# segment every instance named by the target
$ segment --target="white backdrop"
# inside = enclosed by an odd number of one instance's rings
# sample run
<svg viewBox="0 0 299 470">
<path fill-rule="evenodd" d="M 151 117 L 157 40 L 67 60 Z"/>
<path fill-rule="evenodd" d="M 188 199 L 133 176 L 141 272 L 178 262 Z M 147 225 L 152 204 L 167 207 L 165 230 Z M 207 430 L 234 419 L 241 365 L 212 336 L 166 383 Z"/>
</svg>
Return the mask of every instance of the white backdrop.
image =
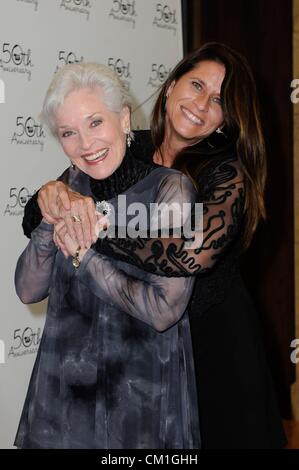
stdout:
<svg viewBox="0 0 299 470">
<path fill-rule="evenodd" d="M 34 360 L 42 332 L 46 308 L 45 302 L 30 306 L 23 305 L 15 294 L 13 280 L 16 261 L 27 242 L 21 228 L 23 209 L 29 197 L 47 180 L 56 178 L 67 166 L 67 160 L 55 142 L 40 124 L 38 118 L 43 98 L 49 83 L 57 68 L 67 62 L 90 60 L 107 64 L 114 68 L 127 85 L 134 97 L 136 109 L 133 118 L 134 127 L 147 128 L 149 113 L 154 99 L 147 100 L 165 79 L 171 68 L 182 57 L 181 0 L 156 1 L 152 0 L 0 0 L 0 131 L 1 153 L 0 193 L 1 209 L 1 253 L 0 376 L 0 448 L 12 447 Z"/>
</svg>

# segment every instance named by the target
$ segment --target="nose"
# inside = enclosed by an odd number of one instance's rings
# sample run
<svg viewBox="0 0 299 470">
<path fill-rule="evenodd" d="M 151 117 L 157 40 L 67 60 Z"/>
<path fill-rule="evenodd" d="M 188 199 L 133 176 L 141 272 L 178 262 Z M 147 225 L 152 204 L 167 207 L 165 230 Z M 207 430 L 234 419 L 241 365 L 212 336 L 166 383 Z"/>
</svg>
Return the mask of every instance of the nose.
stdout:
<svg viewBox="0 0 299 470">
<path fill-rule="evenodd" d="M 202 94 L 197 97 L 196 101 L 198 109 L 203 112 L 207 112 L 209 108 L 209 96 L 206 94 Z"/>
<path fill-rule="evenodd" d="M 80 138 L 80 146 L 82 149 L 83 150 L 89 150 L 92 145 L 93 141 L 92 137 L 88 132 L 82 131 L 79 136 Z"/>
</svg>

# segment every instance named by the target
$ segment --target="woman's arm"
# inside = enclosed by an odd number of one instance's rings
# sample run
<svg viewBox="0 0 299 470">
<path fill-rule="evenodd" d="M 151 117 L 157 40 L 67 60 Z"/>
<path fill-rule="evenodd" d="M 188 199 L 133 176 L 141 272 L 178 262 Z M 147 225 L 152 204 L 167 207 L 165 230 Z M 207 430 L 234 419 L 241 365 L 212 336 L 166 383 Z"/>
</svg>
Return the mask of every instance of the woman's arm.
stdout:
<svg viewBox="0 0 299 470">
<path fill-rule="evenodd" d="M 15 274 L 15 286 L 17 294 L 22 302 L 26 304 L 39 302 L 48 296 L 53 268 L 54 266 L 57 249 L 53 241 L 53 226 L 42 221 L 39 226 L 32 232 L 31 240 L 24 251 L 19 258 L 17 264 Z"/>
<path fill-rule="evenodd" d="M 94 248 L 98 252 L 135 265 L 144 270 L 162 276 L 176 277 L 185 276 L 192 276 L 205 273 L 210 270 L 229 247 L 232 241 L 240 234 L 244 213 L 244 187 L 243 176 L 237 161 L 233 160 L 228 162 L 221 162 L 212 169 L 205 179 L 204 198 L 200 200 L 203 204 L 202 219 L 202 228 L 197 230 L 192 247 L 187 249 L 186 240 L 182 238 L 167 237 L 167 238 L 140 237 L 133 239 L 128 236 L 122 239 L 109 237 L 98 239 Z"/>
<path fill-rule="evenodd" d="M 128 314 L 148 324 L 156 330 L 161 332 L 169 328 L 179 320 L 185 311 L 192 292 L 194 278 L 169 278 L 152 275 L 148 275 L 145 281 L 130 276 L 120 269 L 116 268 L 108 258 L 102 255 L 95 253 L 91 248 L 85 255 L 80 265 L 75 274 L 79 281 L 85 285 L 87 289 L 110 305 L 114 305 Z"/>
<path fill-rule="evenodd" d="M 94 227 L 97 222 L 95 204 L 92 198 L 81 194 L 71 189 L 67 184 L 59 180 L 57 181 L 49 181 L 38 190 L 27 203 L 25 207 L 23 220 L 22 224 L 24 233 L 28 238 L 31 238 L 31 233 L 39 224 L 44 217 L 48 222 L 54 224 L 63 219 L 65 223 L 70 236 L 77 239 L 79 244 L 89 248 L 96 240 Z M 72 216 L 74 214 L 81 218 L 82 224 L 75 223 Z"/>
<path fill-rule="evenodd" d="M 239 234 L 243 222 L 245 200 L 243 175 L 235 158 L 219 162 L 207 173 L 204 184 L 204 197 L 198 200 L 203 203 L 203 229 L 199 236 L 200 242 L 191 249 L 186 250 L 185 239 L 170 237 L 166 238 L 146 236 L 132 239 L 128 236 L 124 238 L 99 238 L 93 248 L 97 252 L 134 265 L 148 272 L 163 276 L 176 277 L 203 274 L 210 270 L 229 247 L 231 243 Z"/>
<path fill-rule="evenodd" d="M 38 227 L 44 217 L 46 218 L 47 214 L 45 208 L 46 206 L 50 216 L 51 217 L 56 218 L 58 209 L 58 205 L 56 204 L 59 186 L 62 188 L 67 186 L 70 170 L 68 167 L 57 179 L 56 181 L 51 181 L 43 186 L 30 198 L 25 207 L 22 223 L 24 234 L 30 239 L 32 231 Z M 48 220 L 49 223 L 53 223 L 55 220 Z M 39 202 L 43 201 L 40 208 Z M 42 213 L 43 210 L 45 214 Z"/>
<path fill-rule="evenodd" d="M 114 305 L 128 314 L 146 323 L 158 331 L 164 331 L 178 321 L 184 313 L 191 295 L 194 278 L 168 278 L 147 274 L 137 273 L 133 276 L 124 272 L 127 268 L 130 273 L 131 268 L 127 265 L 120 269 L 116 267 L 116 263 L 92 249 L 83 250 L 80 267 L 74 269 L 74 274 L 81 283 L 95 295 L 110 304 Z M 155 202 L 160 204 L 165 203 L 165 207 L 174 203 L 176 209 L 185 208 L 185 218 L 188 214 L 196 197 L 196 191 L 188 178 L 179 172 L 173 172 L 164 176 L 157 191 Z M 66 232 L 64 240 L 69 251 L 73 256 L 76 249 L 76 244 Z M 166 221 L 168 225 L 173 223 L 167 216 Z M 151 215 L 154 220 L 156 215 Z"/>
</svg>

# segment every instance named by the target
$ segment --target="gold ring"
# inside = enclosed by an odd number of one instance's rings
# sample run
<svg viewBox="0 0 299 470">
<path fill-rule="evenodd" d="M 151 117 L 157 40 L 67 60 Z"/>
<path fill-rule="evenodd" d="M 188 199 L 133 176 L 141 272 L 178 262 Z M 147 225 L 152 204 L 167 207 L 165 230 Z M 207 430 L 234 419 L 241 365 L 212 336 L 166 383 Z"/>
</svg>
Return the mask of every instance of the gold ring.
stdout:
<svg viewBox="0 0 299 470">
<path fill-rule="evenodd" d="M 73 221 L 76 222 L 82 223 L 80 216 L 74 215 L 71 216 Z"/>
</svg>

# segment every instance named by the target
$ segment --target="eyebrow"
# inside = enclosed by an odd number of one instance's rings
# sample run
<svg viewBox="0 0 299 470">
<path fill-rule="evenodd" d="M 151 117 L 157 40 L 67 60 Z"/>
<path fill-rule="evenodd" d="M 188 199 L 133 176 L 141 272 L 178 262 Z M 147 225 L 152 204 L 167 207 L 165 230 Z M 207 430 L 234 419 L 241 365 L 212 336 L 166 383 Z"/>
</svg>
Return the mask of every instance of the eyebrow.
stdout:
<svg viewBox="0 0 299 470">
<path fill-rule="evenodd" d="M 205 81 L 197 77 L 191 77 L 191 80 L 198 80 L 200 83 L 201 84 L 206 87 L 207 87 L 207 85 Z M 216 93 L 217 96 L 221 97 L 221 91 L 220 93 Z"/>
<path fill-rule="evenodd" d="M 100 112 L 96 112 L 92 114 L 85 117 L 87 118 L 84 119 L 88 120 L 92 119 L 95 116 L 100 114 Z M 59 126 L 58 129 L 63 129 L 69 128 L 73 127 L 69 125 L 65 125 L 63 126 Z"/>
<path fill-rule="evenodd" d="M 198 80 L 202 85 L 207 86 L 206 82 L 201 79 L 197 77 L 191 77 L 191 80 Z"/>
<path fill-rule="evenodd" d="M 88 116 L 86 116 L 87 121 L 88 120 L 91 119 L 95 116 L 101 114 L 100 111 L 98 111 Z"/>
</svg>

